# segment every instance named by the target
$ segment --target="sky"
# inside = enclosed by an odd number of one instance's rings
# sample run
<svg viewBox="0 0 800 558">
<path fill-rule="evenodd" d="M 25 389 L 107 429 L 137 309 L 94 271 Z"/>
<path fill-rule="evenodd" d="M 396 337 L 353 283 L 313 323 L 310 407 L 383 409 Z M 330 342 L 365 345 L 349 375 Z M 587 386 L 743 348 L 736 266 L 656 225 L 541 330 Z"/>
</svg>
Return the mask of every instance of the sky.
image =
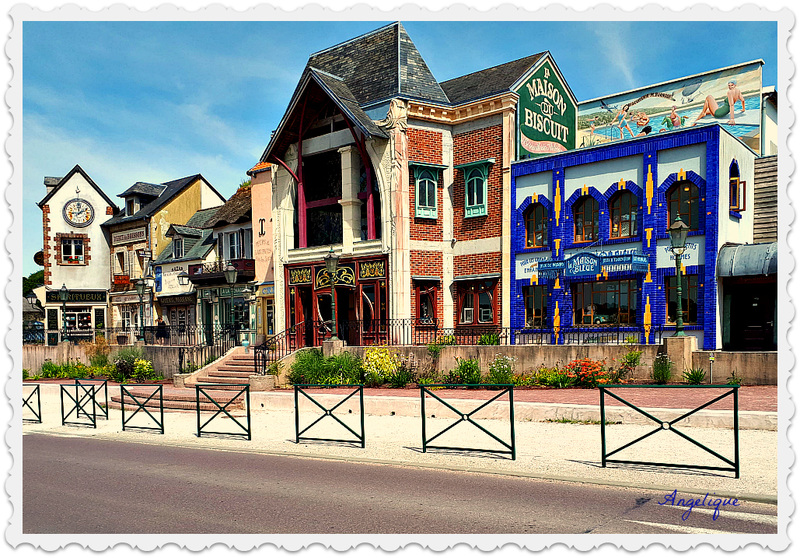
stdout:
<svg viewBox="0 0 800 558">
<path fill-rule="evenodd" d="M 200 173 L 227 199 L 246 178 L 246 171 L 256 164 L 285 111 L 310 54 L 388 24 L 393 20 L 300 22 L 24 22 L 23 27 L 23 117 L 23 276 L 39 270 L 32 257 L 42 246 L 41 211 L 36 204 L 45 196 L 44 176 L 63 176 L 77 163 L 114 201 L 123 201 L 116 196 L 137 181 L 157 183 Z M 401 20 L 437 80 L 443 81 L 549 49 L 579 102 L 757 59 L 764 60 L 763 85 L 777 85 L 777 25 L 773 22 L 615 22 L 611 21 L 533 22 L 421 21 Z"/>
</svg>

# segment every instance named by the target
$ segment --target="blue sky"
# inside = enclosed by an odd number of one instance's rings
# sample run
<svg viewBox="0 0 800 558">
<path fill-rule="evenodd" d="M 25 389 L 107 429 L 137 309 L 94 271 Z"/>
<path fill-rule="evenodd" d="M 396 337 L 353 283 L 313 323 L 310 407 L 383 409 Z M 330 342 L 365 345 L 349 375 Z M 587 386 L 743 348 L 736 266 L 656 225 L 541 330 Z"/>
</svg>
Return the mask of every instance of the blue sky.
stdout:
<svg viewBox="0 0 800 558">
<path fill-rule="evenodd" d="M 201 172 L 223 196 L 229 197 L 256 162 L 280 120 L 310 54 L 382 26 L 390 21 L 325 22 L 24 22 L 23 30 L 23 211 L 24 241 L 23 276 L 41 269 L 31 260 L 42 244 L 41 213 L 36 205 L 44 196 L 43 176 L 62 176 L 78 163 L 112 199 L 136 181 L 161 182 Z M 602 96 L 757 59 L 764 59 L 763 84 L 777 85 L 777 25 L 773 22 L 423 22 L 403 20 L 404 26 L 439 82 L 549 49 L 579 101 Z"/>
</svg>

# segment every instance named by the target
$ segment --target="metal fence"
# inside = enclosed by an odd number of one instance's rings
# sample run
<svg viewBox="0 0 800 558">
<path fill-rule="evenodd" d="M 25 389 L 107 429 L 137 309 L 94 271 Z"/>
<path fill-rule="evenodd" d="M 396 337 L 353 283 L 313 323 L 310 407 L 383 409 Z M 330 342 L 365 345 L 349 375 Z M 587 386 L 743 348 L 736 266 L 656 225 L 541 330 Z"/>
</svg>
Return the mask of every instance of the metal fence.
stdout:
<svg viewBox="0 0 800 558">
<path fill-rule="evenodd" d="M 300 443 L 301 439 L 305 440 L 339 442 L 360 444 L 361 449 L 365 447 L 364 413 L 363 384 L 343 384 L 333 385 L 311 384 L 294 384 L 295 409 L 296 443 Z M 355 440 L 349 439 L 320 438 L 316 437 L 302 436 L 327 417 L 330 417 L 356 438 Z M 357 432 L 335 415 L 335 411 L 357 393 L 359 397 L 360 419 L 360 432 Z M 353 390 L 332 407 L 326 407 L 307 391 L 310 388 L 353 388 Z M 299 398 L 301 394 L 319 408 L 323 413 L 319 417 L 301 431 L 300 426 L 300 411 Z"/>
<path fill-rule="evenodd" d="M 22 384 L 23 390 L 23 422 L 42 423 L 41 398 L 40 384 Z M 33 418 L 25 417 L 25 409 L 28 409 L 33 414 Z M 31 388 L 27 395 L 24 394 L 26 388 Z"/>
<path fill-rule="evenodd" d="M 164 415 L 163 386 L 159 384 L 138 384 L 128 385 L 122 384 L 120 387 L 120 398 L 122 421 L 122 430 L 130 429 L 159 431 L 163 436 L 164 432 Z M 130 424 L 140 411 L 143 415 L 147 415 L 155 424 L 155 426 L 146 426 Z M 148 408 L 148 404 L 152 405 L 154 401 L 158 403 L 159 413 L 158 417 L 154 416 Z M 134 407 L 133 411 L 126 419 L 126 402 Z M 130 391 L 132 387 L 136 387 L 134 391 Z"/>
<path fill-rule="evenodd" d="M 249 384 L 211 384 L 203 386 L 196 385 L 197 436 L 201 437 L 202 433 L 236 437 L 244 437 L 251 441 L 251 422 L 250 389 Z M 204 429 L 221 414 L 230 419 L 230 425 L 235 425 L 234 431 L 209 431 Z M 237 403 L 242 395 L 244 395 L 246 410 L 246 423 L 242 424 L 228 409 Z M 203 423 L 201 419 L 202 411 L 201 402 L 210 403 L 213 408 L 211 416 Z M 208 391 L 214 389 L 214 393 Z"/>
<path fill-rule="evenodd" d="M 600 386 L 601 451 L 602 467 L 606 467 L 607 463 L 648 465 L 652 466 L 735 472 L 735 478 L 740 478 L 739 435 L 738 410 L 738 385 L 653 385 L 645 386 L 623 385 Z M 644 440 L 657 433 L 666 431 L 674 433 L 725 463 L 728 467 L 630 460 L 614 459 L 608 458 L 635 444 Z M 693 389 L 726 389 L 724 393 L 670 421 L 664 421 L 615 394 L 610 390 L 625 389 L 629 388 L 644 389 L 659 389 L 670 388 Z M 729 396 L 733 396 L 733 430 L 734 456 L 733 460 L 727 458 L 675 428 L 675 424 Z M 621 402 L 656 423 L 656 427 L 649 432 L 611 451 L 607 451 L 606 441 L 605 398 L 606 395 Z"/>
<path fill-rule="evenodd" d="M 95 385 L 82 386 L 77 383 L 73 384 L 64 384 L 60 385 L 60 397 L 62 425 L 90 426 L 96 429 L 97 425 L 97 403 L 95 398 L 97 386 Z M 80 419 L 82 414 L 89 422 L 81 422 Z M 65 395 L 68 400 L 65 405 Z M 74 389 L 74 395 L 70 390 Z M 72 419 L 74 412 L 74 421 Z"/>
</svg>

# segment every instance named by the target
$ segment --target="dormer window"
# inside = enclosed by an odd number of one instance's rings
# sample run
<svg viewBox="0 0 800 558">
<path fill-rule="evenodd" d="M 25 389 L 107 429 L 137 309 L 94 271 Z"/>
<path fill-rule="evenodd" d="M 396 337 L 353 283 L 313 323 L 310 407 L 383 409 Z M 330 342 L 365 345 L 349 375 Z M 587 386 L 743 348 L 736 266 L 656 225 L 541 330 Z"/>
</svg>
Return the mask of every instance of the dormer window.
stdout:
<svg viewBox="0 0 800 558">
<path fill-rule="evenodd" d="M 135 198 L 130 198 L 126 200 L 126 214 L 127 216 L 131 216 L 135 213 L 135 209 L 136 205 L 135 202 Z"/>
<path fill-rule="evenodd" d="M 173 239 L 173 259 L 178 259 L 184 257 L 184 246 L 183 239 L 177 237 Z"/>
</svg>

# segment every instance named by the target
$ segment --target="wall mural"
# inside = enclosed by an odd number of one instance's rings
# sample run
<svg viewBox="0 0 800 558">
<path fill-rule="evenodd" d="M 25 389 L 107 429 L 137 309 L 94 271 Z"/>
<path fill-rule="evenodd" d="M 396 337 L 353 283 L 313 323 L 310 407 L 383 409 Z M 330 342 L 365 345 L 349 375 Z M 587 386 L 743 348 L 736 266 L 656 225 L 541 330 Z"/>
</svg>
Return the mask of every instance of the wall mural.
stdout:
<svg viewBox="0 0 800 558">
<path fill-rule="evenodd" d="M 746 64 L 697 75 L 611 96 L 580 103 L 578 109 L 577 147 L 586 147 L 704 124 L 717 123 L 757 152 L 760 151 L 761 118 L 762 62 L 757 61 Z"/>
</svg>

